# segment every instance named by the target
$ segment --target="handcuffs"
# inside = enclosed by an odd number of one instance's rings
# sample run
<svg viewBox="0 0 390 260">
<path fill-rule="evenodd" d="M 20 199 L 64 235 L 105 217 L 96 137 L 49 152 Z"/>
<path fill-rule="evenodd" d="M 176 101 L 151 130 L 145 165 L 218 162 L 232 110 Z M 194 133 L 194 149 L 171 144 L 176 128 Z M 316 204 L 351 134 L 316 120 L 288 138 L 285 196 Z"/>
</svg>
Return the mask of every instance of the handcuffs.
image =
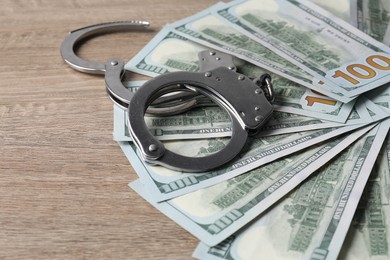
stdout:
<svg viewBox="0 0 390 260">
<path fill-rule="evenodd" d="M 134 93 L 126 89 L 121 81 L 124 73 L 124 62 L 116 59 L 101 63 L 83 60 L 75 54 L 75 47 L 91 35 L 107 33 L 115 31 L 147 27 L 150 23 L 141 21 L 130 21 L 128 22 L 116 22 L 93 25 L 72 31 L 64 40 L 61 46 L 61 54 L 66 63 L 73 68 L 82 72 L 97 74 L 104 74 L 107 93 L 114 103 L 127 110 L 127 120 L 129 132 L 135 144 L 139 150 L 145 162 L 164 166 L 176 170 L 187 172 L 206 172 L 221 166 L 230 161 L 241 151 L 247 141 L 248 135 L 257 134 L 273 112 L 272 103 L 274 96 L 272 87 L 271 78 L 267 73 L 253 79 L 237 72 L 231 56 L 222 52 L 212 51 L 199 52 L 200 72 L 187 72 L 183 71 L 167 73 L 156 77 L 148 81 Z M 204 95 L 226 110 L 230 116 L 232 124 L 232 134 L 229 143 L 219 152 L 203 157 L 189 157 L 177 154 L 165 148 L 163 144 L 152 135 L 146 125 L 144 119 L 145 113 L 153 113 L 162 116 L 185 111 L 195 106 L 200 95 Z"/>
</svg>

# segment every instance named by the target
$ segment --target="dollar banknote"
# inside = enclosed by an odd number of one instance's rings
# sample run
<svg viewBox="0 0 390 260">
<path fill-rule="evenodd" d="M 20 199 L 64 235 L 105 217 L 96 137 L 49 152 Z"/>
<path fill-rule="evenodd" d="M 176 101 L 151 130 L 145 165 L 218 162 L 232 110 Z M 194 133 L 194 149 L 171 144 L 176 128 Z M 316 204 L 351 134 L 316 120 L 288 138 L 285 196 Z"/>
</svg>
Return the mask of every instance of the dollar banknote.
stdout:
<svg viewBox="0 0 390 260">
<path fill-rule="evenodd" d="M 199 70 L 198 57 L 198 53 L 209 48 L 193 42 L 171 31 L 170 27 L 165 27 L 131 60 L 125 65 L 126 69 L 132 71 L 149 76 L 154 77 L 167 72 L 181 71 L 188 71 L 195 72 Z M 354 101 L 345 104 L 339 101 L 331 99 L 313 91 L 274 74 L 272 73 L 274 90 L 276 98 L 274 104 L 275 110 L 285 112 L 297 114 L 335 122 L 344 123 L 347 119 L 353 107 Z M 240 72 L 251 77 L 257 77 L 265 72 L 263 69 L 235 58 L 234 62 Z"/>
<path fill-rule="evenodd" d="M 372 127 L 366 127 L 347 136 L 342 136 L 319 145 L 281 159 L 274 162 L 213 186 L 160 203 L 154 203 L 149 200 L 154 206 L 209 246 L 213 246 L 221 242 L 248 223 L 289 192 L 306 178 L 359 138 Z M 148 194 L 137 183 L 133 183 L 129 185 L 143 197 L 148 201 Z"/>
<path fill-rule="evenodd" d="M 307 131 L 332 127 L 340 127 L 350 125 L 361 124 L 378 121 L 390 115 L 381 109 L 370 100 L 364 97 L 360 97 L 357 101 L 349 116 L 347 121 L 344 123 L 339 123 L 307 117 L 295 114 L 280 112 L 276 111 L 260 132 L 261 136 L 277 135 L 281 134 L 294 133 L 303 131 Z"/>
<path fill-rule="evenodd" d="M 359 203 L 345 241 L 341 250 L 339 258 L 347 260 L 364 259 L 371 259 L 384 260 L 389 259 L 390 253 L 390 174 L 390 140 L 388 135 L 387 138 L 378 157 L 377 161 L 367 183 L 361 199 Z"/>
<path fill-rule="evenodd" d="M 235 159 L 221 167 L 212 171 L 201 173 L 188 173 L 171 170 L 160 166 L 153 166 L 144 162 L 138 153 L 135 145 L 130 142 L 120 143 L 121 148 L 133 166 L 153 201 L 162 201 L 192 192 L 206 187 L 211 186 L 232 178 L 278 159 L 324 141 L 348 132 L 358 129 L 363 125 L 354 125 L 336 128 L 329 128 L 281 135 L 252 138 L 248 140 L 246 148 L 241 151 Z M 206 156 L 219 151 L 225 147 L 229 139 L 214 139 L 167 141 L 164 142 L 165 148 L 171 151 L 190 157 L 195 157 Z"/>
<path fill-rule="evenodd" d="M 390 26 L 386 29 L 388 22 L 388 3 L 384 0 L 352 1 L 352 9 L 346 0 L 238 0 L 227 3 L 219 3 L 199 13 L 167 26 L 133 59 L 126 64 L 126 69 L 153 77 L 169 72 L 180 71 L 200 72 L 198 53 L 205 50 L 225 52 L 232 55 L 237 71 L 251 78 L 267 73 L 271 75 L 276 97 L 274 104 L 275 111 L 258 136 L 249 138 L 245 147 L 234 160 L 212 171 L 200 173 L 187 173 L 145 163 L 141 154 L 132 142 L 127 125 L 127 111 L 114 106 L 114 136 L 140 179 L 128 185 L 154 206 L 199 239 L 201 243 L 193 254 L 198 259 L 359 259 L 363 258 L 388 259 L 390 235 L 387 225 L 390 212 L 388 205 L 390 156 L 388 135 L 390 122 L 390 100 L 390 48 Z M 226 147 L 232 132 L 229 113 L 203 99 L 201 104 L 182 113 L 168 116 L 144 115 L 145 123 L 154 136 L 162 142 L 167 150 L 189 157 L 201 157 L 216 153 Z M 370 37 L 345 23 L 350 15 L 361 15 L 360 19 Z M 129 91 L 136 92 L 145 82 L 124 82 Z"/>
<path fill-rule="evenodd" d="M 298 67 L 245 35 L 234 29 L 221 19 L 211 14 L 225 5 L 224 3 L 219 3 L 192 16 L 171 24 L 171 27 L 175 30 L 174 32 L 190 40 L 211 48 L 228 53 L 250 62 L 266 70 L 264 72 L 270 72 L 275 73 L 302 85 L 311 88 L 315 87 L 312 83 L 318 81 L 314 77 Z M 322 94 L 327 94 L 332 97 L 332 92 L 327 92 Z M 336 97 L 342 98 L 340 92 Z M 319 88 L 318 91 L 324 91 L 324 88 Z"/>
<path fill-rule="evenodd" d="M 314 90 L 315 96 L 320 95 L 317 101 L 327 108 L 335 100 L 329 101 L 325 96 L 347 103 L 353 99 L 326 87 L 315 84 L 318 80 L 314 77 L 295 65 L 232 27 L 221 18 L 212 14 L 216 10 L 221 9 L 224 4 L 220 3 L 183 20 L 175 22 L 171 26 L 174 30 L 174 32 L 192 41 L 208 47 L 214 49 L 225 52 L 258 66 L 264 69 L 263 73 L 274 73 L 273 77 L 278 82 L 282 81 L 292 86 L 298 86 L 301 90 L 303 86 Z M 283 79 L 278 78 L 282 75 Z"/>
<path fill-rule="evenodd" d="M 387 0 L 351 0 L 351 23 L 356 27 L 378 41 L 384 42 L 385 36 L 390 20 L 390 2 Z"/>
<path fill-rule="evenodd" d="M 352 97 L 376 88 L 390 81 L 390 76 L 387 72 L 390 66 L 390 51 L 389 47 L 379 42 L 347 23 L 312 3 L 304 0 L 240 0 L 231 2 L 216 12 L 221 17 L 233 27 L 313 75 L 329 87 L 346 96 Z"/>
<path fill-rule="evenodd" d="M 195 108 L 191 111 L 179 115 L 162 117 L 154 116 L 149 116 L 145 117 L 145 121 L 151 133 L 159 140 L 174 140 L 197 139 L 211 138 L 231 136 L 232 130 L 230 119 L 228 113 L 224 110 L 218 107 L 205 107 L 201 108 Z M 339 127 L 344 125 L 340 123 L 326 121 L 294 114 L 274 111 L 267 123 L 262 128 L 259 134 L 263 136 L 291 133 L 333 127 Z M 120 108 L 114 105 L 114 141 L 132 141 L 127 124 L 127 112 Z M 350 115 L 351 120 L 347 120 L 346 125 L 350 125 L 367 122 L 354 108 Z M 367 109 L 364 110 L 365 118 L 369 118 L 369 113 Z"/>
<path fill-rule="evenodd" d="M 389 121 L 386 121 L 373 129 L 357 142 L 334 160 L 315 174 L 311 175 L 303 184 L 260 217 L 243 231 L 232 236 L 213 248 L 200 243 L 193 256 L 200 259 L 256 259 L 260 257 L 268 259 L 336 259 L 339 253 L 360 198 L 379 151 L 389 130 Z"/>
<path fill-rule="evenodd" d="M 211 138 L 231 136 L 231 123 L 229 115 L 224 109 L 215 106 L 211 107 L 206 106 L 204 107 L 196 108 L 178 115 L 168 116 L 145 116 L 145 122 L 152 134 L 159 140 L 174 140 L 197 139 Z M 327 121 L 309 117 L 284 112 L 274 111 L 271 117 L 262 128 L 259 135 L 264 136 L 292 133 L 334 127 L 339 127 L 347 125 L 361 124 L 380 120 L 389 115 L 365 97 L 360 97 L 357 101 L 345 124 Z M 127 124 L 127 111 L 124 110 L 114 105 L 114 130 L 113 135 L 115 141 L 132 141 Z M 141 81 L 133 85 L 139 88 L 145 81 Z"/>
</svg>

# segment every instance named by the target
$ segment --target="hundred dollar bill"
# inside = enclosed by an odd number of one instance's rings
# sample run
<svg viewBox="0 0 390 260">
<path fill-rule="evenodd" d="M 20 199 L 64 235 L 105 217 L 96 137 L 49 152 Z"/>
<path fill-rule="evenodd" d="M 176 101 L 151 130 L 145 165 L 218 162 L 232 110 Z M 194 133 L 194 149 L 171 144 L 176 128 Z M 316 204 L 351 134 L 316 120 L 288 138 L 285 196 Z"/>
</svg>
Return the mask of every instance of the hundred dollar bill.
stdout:
<svg viewBox="0 0 390 260">
<path fill-rule="evenodd" d="M 377 41 L 340 19 L 312 3 L 302 0 L 242 0 L 231 2 L 216 12 L 220 16 L 232 26 L 263 45 L 316 77 L 329 87 L 347 96 L 352 97 L 373 89 L 389 81 L 390 77 L 388 70 L 390 66 L 390 51 L 389 47 Z"/>
<path fill-rule="evenodd" d="M 390 253 L 390 139 L 388 135 L 387 138 L 378 157 L 377 161 L 368 181 L 356 211 L 350 228 L 340 253 L 339 258 L 348 260 L 361 259 L 369 259 L 384 260 L 389 259 Z"/>
<path fill-rule="evenodd" d="M 289 192 L 311 174 L 355 141 L 372 127 L 367 127 L 348 136 L 342 136 L 330 141 L 297 154 L 291 155 L 216 185 L 160 203 L 150 203 L 206 244 L 212 246 L 220 243 L 249 222 Z M 131 187 L 148 201 L 148 195 L 144 189 L 140 189 L 139 184 L 132 182 Z"/>
<path fill-rule="evenodd" d="M 307 121 L 311 119 L 303 116 L 302 116 L 280 112 L 274 112 L 273 116 L 260 132 L 261 136 L 275 135 L 289 133 L 293 133 L 301 131 L 306 131 L 331 127 L 338 127 L 379 121 L 390 116 L 389 110 L 383 110 L 384 102 L 381 104 L 377 104 L 364 96 L 360 96 L 355 104 L 354 108 L 348 118 L 345 124 L 326 121 L 317 119 L 317 121 Z M 381 98 L 386 99 L 387 108 L 390 99 L 381 95 L 378 100 L 379 103 Z M 274 122 L 273 119 L 279 116 L 283 117 L 288 114 L 288 119 L 276 119 Z"/>
<path fill-rule="evenodd" d="M 336 259 L 339 253 L 360 198 L 376 158 L 388 131 L 389 121 L 374 128 L 350 148 L 345 151 L 333 161 L 316 173 L 311 175 L 306 181 L 293 192 L 260 217 L 243 231 L 232 236 L 215 247 L 208 247 L 203 244 L 199 245 L 193 256 L 199 259 L 256 259 L 260 257 L 268 259 Z"/>
<path fill-rule="evenodd" d="M 286 82 L 282 85 L 287 85 L 296 86 L 302 90 L 304 90 L 303 86 L 322 93 L 318 101 L 325 107 L 331 106 L 335 101 L 330 101 L 324 95 L 346 103 L 354 98 L 349 98 L 340 93 L 334 92 L 323 85 L 321 86 L 317 84 L 318 80 L 297 66 L 235 29 L 219 17 L 211 14 L 212 12 L 221 8 L 224 4 L 220 3 L 197 14 L 171 24 L 174 32 L 192 41 L 208 47 L 214 49 L 225 52 L 265 69 L 263 73 L 274 73 L 273 77 L 276 82 Z M 278 79 L 281 75 L 284 79 Z"/>
<path fill-rule="evenodd" d="M 187 39 L 172 32 L 169 27 L 165 27 L 130 61 L 125 65 L 126 69 L 152 77 L 168 72 L 179 71 L 181 70 L 195 72 L 199 70 L 198 59 L 198 52 L 208 49 L 200 44 L 192 42 Z M 346 104 L 318 94 L 309 89 L 294 83 L 272 73 L 274 90 L 276 95 L 275 106 L 275 110 L 285 112 L 303 115 L 320 119 L 344 123 L 347 119 L 353 107 L 354 101 Z M 266 72 L 258 67 L 235 58 L 234 62 L 239 71 L 244 74 L 251 77 L 256 77 Z"/>
<path fill-rule="evenodd" d="M 228 113 L 223 109 L 219 107 L 206 107 L 196 108 L 190 111 L 178 115 L 161 117 L 155 116 L 146 116 L 145 121 L 151 133 L 159 140 L 172 140 L 199 139 L 221 137 L 231 136 L 231 123 Z M 339 127 L 347 125 L 360 124 L 377 121 L 388 115 L 369 100 L 361 96 L 357 101 L 345 124 L 327 121 L 284 112 L 274 111 L 270 118 L 262 128 L 259 134 L 262 136 L 275 135 L 320 129 L 334 127 Z M 129 133 L 127 123 L 127 112 L 114 105 L 114 141 L 133 141 Z"/>
<path fill-rule="evenodd" d="M 175 30 L 174 32 L 190 40 L 205 46 L 228 53 L 268 70 L 263 72 L 269 73 L 270 71 L 309 88 L 315 88 L 312 82 L 317 82 L 314 77 L 288 61 L 233 28 L 221 19 L 214 16 L 210 13 L 226 5 L 221 2 L 192 16 L 170 25 Z M 352 99 L 344 100 L 340 93 L 334 93 L 327 91 L 324 87 L 320 87 L 315 89 L 331 97 L 340 98 L 345 102 L 349 101 Z"/>
<path fill-rule="evenodd" d="M 351 24 L 353 25 L 373 38 L 383 43 L 385 37 L 386 31 L 388 27 L 390 20 L 390 2 L 387 0 L 351 0 Z"/>
<path fill-rule="evenodd" d="M 160 140 L 173 140 L 200 139 L 222 137 L 231 136 L 232 130 L 229 116 L 226 111 L 218 107 L 206 107 L 202 108 L 196 108 L 189 112 L 178 115 L 166 117 L 155 117 L 149 116 L 144 118 L 151 133 Z M 291 133 L 333 127 L 343 126 L 344 124 L 334 122 L 330 122 L 313 118 L 282 112 L 274 111 L 270 118 L 259 134 L 263 136 Z M 127 123 L 127 112 L 114 105 L 114 141 L 133 141 L 129 133 Z M 363 120 L 354 109 L 349 116 L 353 119 L 347 121 L 346 125 L 368 122 Z M 366 109 L 366 115 L 370 115 Z"/>
<path fill-rule="evenodd" d="M 200 173 L 188 173 L 175 171 L 159 166 L 153 166 L 148 164 L 143 161 L 134 144 L 130 142 L 125 143 L 121 143 L 121 148 L 137 173 L 153 201 L 162 201 L 192 192 L 224 181 L 288 155 L 302 150 L 312 145 L 320 143 L 324 141 L 359 128 L 363 125 L 352 125 L 339 128 L 330 128 L 290 134 L 252 138 L 247 141 L 247 147 L 241 151 L 235 159 L 219 168 L 212 171 Z M 218 151 L 224 148 L 229 139 L 207 139 L 205 140 L 185 140 L 164 142 L 165 148 L 174 152 L 179 152 L 185 156 L 194 157 L 205 156 Z"/>
</svg>

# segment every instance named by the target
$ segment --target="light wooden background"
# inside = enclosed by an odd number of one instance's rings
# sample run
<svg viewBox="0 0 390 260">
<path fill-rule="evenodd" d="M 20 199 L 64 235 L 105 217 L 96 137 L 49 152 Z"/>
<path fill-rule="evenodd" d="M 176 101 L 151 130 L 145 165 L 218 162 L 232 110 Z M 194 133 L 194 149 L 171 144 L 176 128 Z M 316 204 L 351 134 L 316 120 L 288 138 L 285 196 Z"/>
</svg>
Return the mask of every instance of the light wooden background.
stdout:
<svg viewBox="0 0 390 260">
<path fill-rule="evenodd" d="M 2 0 L 0 10 L 0 253 L 0 259 L 189 259 L 198 242 L 195 238 L 159 212 L 128 188 L 127 183 L 137 178 L 135 173 L 117 144 L 112 139 L 112 127 L 113 123 L 112 104 L 106 95 L 103 77 L 79 73 L 73 70 L 62 61 L 59 51 L 60 44 L 68 31 L 88 25 L 107 21 L 130 20 L 149 20 L 155 32 L 119 33 L 92 39 L 81 48 L 80 55 L 85 58 L 103 61 L 113 57 L 129 60 L 166 24 L 191 15 L 215 3 L 210 0 L 167 0 L 161 1 L 145 0 L 139 1 L 127 0 L 30 0 Z"/>
</svg>

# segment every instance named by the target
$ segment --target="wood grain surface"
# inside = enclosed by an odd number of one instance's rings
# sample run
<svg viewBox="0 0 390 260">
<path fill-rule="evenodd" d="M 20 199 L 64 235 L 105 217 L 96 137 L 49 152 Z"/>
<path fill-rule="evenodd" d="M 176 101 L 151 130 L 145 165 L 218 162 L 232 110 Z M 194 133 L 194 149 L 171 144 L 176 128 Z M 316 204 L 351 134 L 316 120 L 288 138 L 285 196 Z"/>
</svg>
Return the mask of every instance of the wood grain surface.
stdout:
<svg viewBox="0 0 390 260">
<path fill-rule="evenodd" d="M 102 36 L 86 42 L 79 50 L 80 56 L 88 59 L 102 61 L 115 57 L 128 61 L 166 24 L 191 15 L 215 3 L 210 0 L 168 0 L 162 1 L 144 0 L 140 1 L 128 0 L 30 0 L 2 0 L 0 12 L 0 192 L 0 259 L 189 259 L 198 242 L 195 238 L 146 202 L 126 185 L 136 178 L 136 174 L 117 144 L 112 138 L 113 122 L 113 105 L 106 95 L 103 77 L 78 73 L 64 63 L 59 52 L 60 43 L 69 31 L 87 25 L 109 21 L 132 20 L 146 20 L 151 22 L 152 28 L 149 32 L 119 33 Z M 135 79 L 143 78 L 135 75 Z"/>
</svg>

